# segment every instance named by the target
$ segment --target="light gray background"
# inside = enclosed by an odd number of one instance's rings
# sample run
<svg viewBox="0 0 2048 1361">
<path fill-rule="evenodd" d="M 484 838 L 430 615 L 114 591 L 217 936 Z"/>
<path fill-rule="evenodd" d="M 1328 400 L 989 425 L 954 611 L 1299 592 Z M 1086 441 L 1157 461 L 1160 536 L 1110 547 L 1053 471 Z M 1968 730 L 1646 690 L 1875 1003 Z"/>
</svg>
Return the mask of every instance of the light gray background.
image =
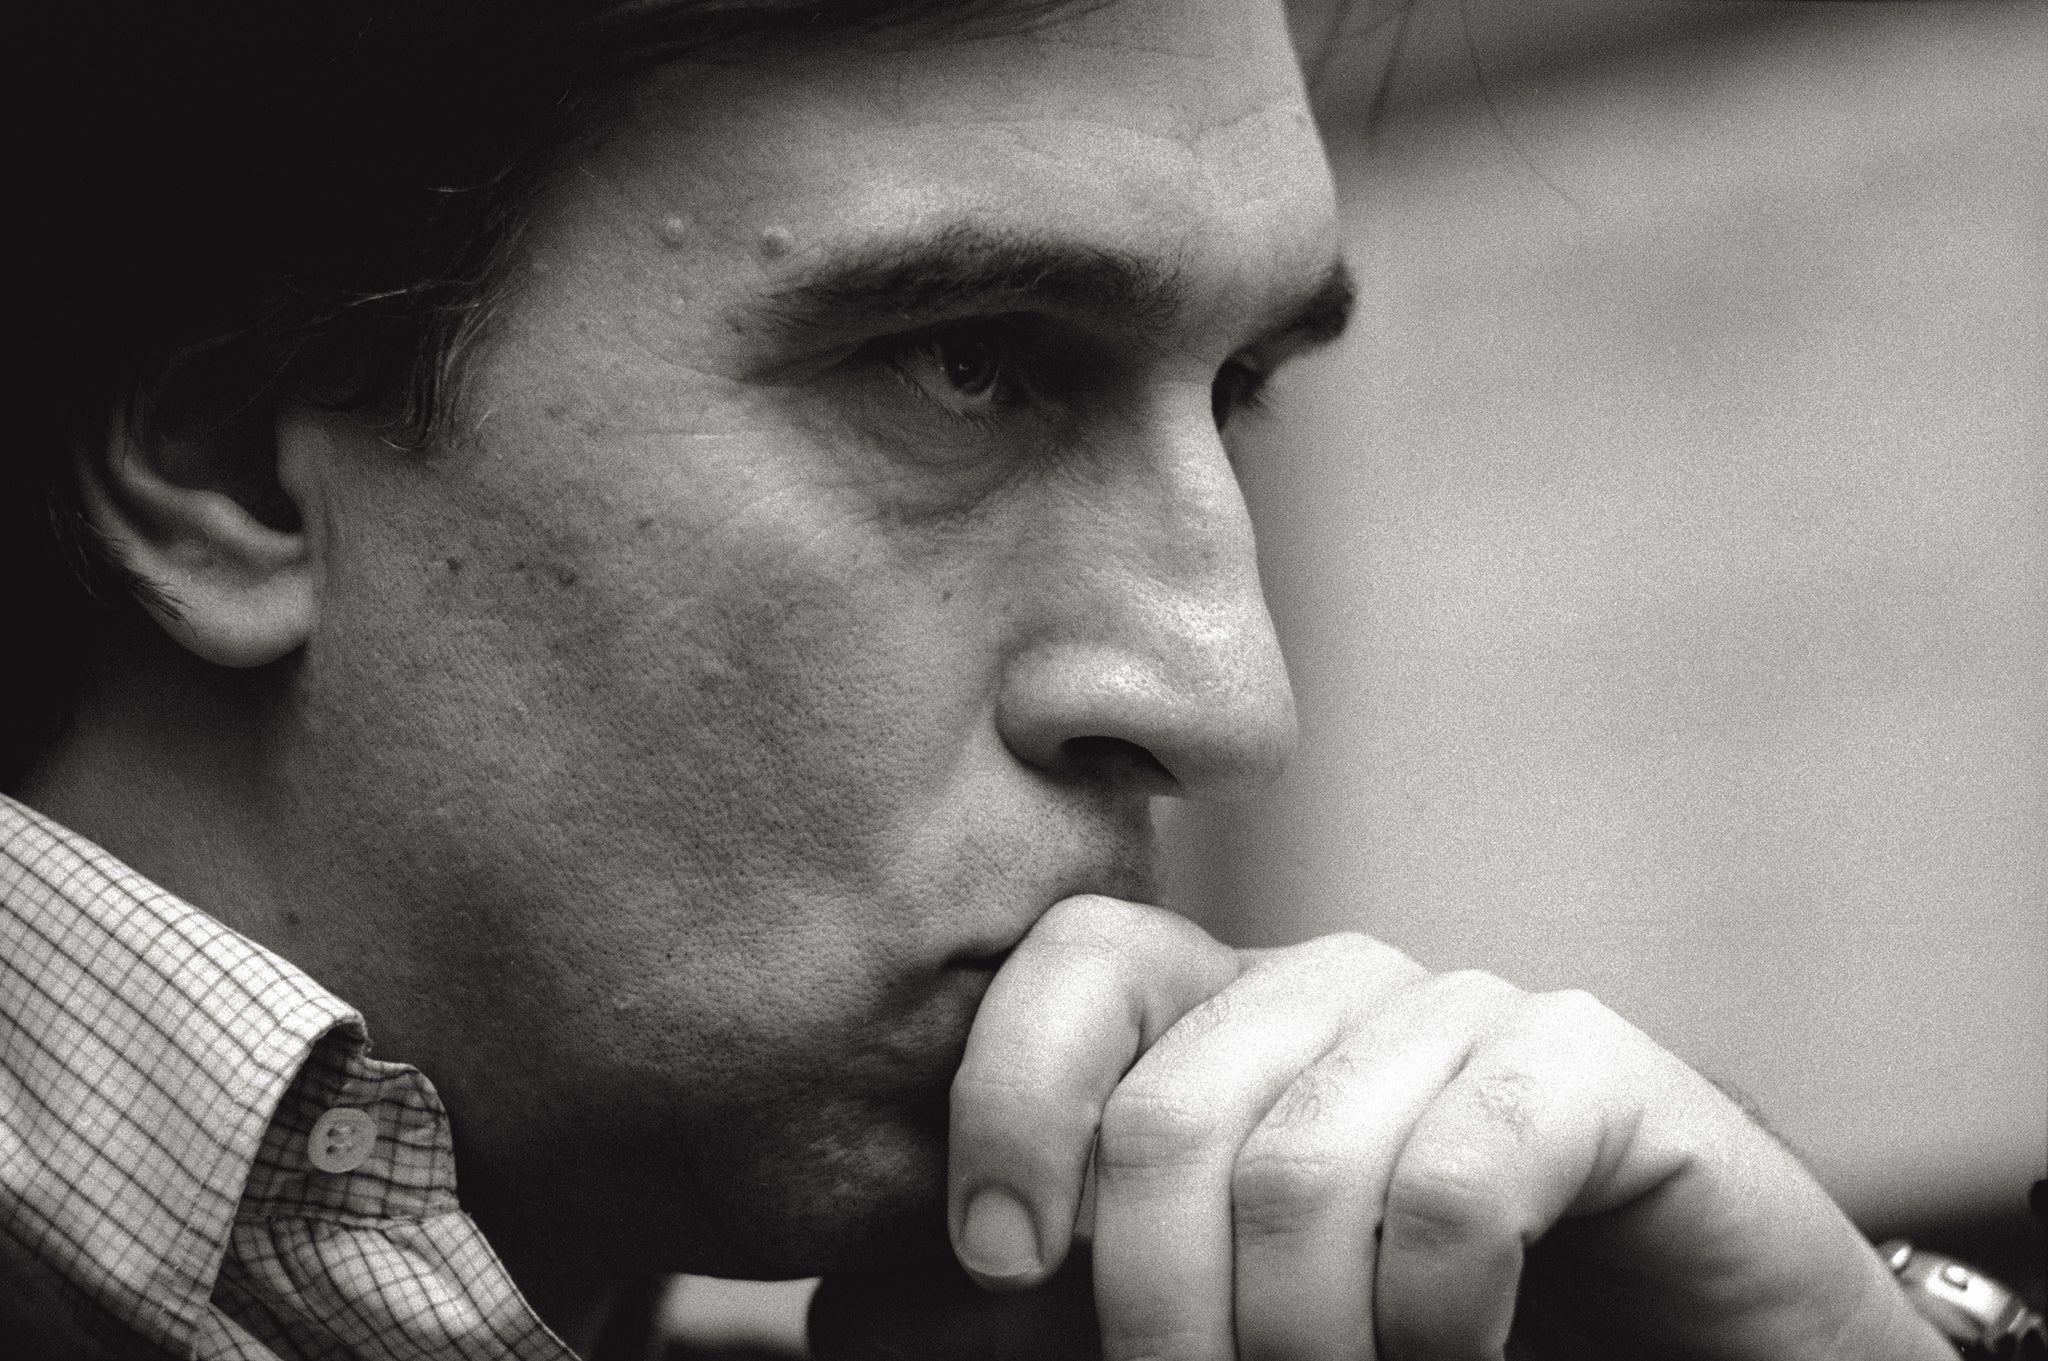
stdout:
<svg viewBox="0 0 2048 1361">
<path fill-rule="evenodd" d="M 1303 368 L 1243 461 L 1271 597 L 1298 685 L 1304 746 L 1284 784 L 1258 803 L 1177 821 L 1174 898 L 1231 938 L 1271 943 L 1350 926 L 1383 936 L 1436 967 L 1479 965 L 1533 987 L 1586 986 L 1699 1067 L 1754 1099 L 1861 1220 L 2015 1211 L 2048 1156 L 2048 303 L 2048 8 L 2040 4 L 1692 4 L 1661 0 L 1420 0 L 1373 114 L 1394 28 L 1359 10 L 1320 82 L 1363 306 L 1338 352 Z"/>
</svg>

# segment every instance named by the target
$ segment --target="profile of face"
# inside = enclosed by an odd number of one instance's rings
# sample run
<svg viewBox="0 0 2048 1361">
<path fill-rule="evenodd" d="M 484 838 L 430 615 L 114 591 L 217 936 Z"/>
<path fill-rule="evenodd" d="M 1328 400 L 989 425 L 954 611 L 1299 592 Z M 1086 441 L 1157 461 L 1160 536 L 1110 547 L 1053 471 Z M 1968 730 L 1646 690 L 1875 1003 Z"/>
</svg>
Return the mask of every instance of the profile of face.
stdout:
<svg viewBox="0 0 2048 1361">
<path fill-rule="evenodd" d="M 279 805 L 317 832 L 292 883 L 305 933 L 344 941 L 322 979 L 365 1010 L 380 1054 L 420 1064 L 455 1118 L 467 1200 L 523 1208 L 633 1264 L 772 1274 L 843 1268 L 940 1226 L 945 1095 L 979 997 L 1007 950 L 1055 900 L 1082 891 L 1151 898 L 1150 800 L 1244 788 L 1273 775 L 1292 742 L 1292 709 L 1228 452 L 1265 373 L 1332 333 L 1341 313 L 1332 193 L 1279 6 L 1232 0 L 1119 0 L 1011 32 L 659 69 L 623 95 L 615 129 L 572 161 L 518 243 L 513 296 L 482 342 L 446 447 L 414 459 L 393 453 L 364 419 L 295 408 L 281 427 L 284 481 L 310 510 L 319 612 L 271 746 Z M 348 926 L 304 920 L 337 898 L 364 906 Z"/>
</svg>

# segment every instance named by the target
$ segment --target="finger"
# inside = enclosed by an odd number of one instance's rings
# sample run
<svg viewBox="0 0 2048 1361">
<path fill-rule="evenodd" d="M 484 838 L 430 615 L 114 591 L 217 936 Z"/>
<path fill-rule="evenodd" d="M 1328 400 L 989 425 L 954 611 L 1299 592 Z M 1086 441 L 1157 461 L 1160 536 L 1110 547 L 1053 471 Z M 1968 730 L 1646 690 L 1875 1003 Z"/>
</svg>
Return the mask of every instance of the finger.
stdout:
<svg viewBox="0 0 2048 1361">
<path fill-rule="evenodd" d="M 1680 1345 L 1699 1354 L 1758 1359 L 1793 1355 L 1937 1357 L 1952 1351 L 1918 1318 L 1877 1254 L 1789 1150 L 1728 1096 L 1624 1021 L 1582 994 L 1547 998 L 1537 1012 L 1562 1035 L 1518 1041 L 1522 1047 L 1579 1058 L 1573 1067 L 1583 1084 L 1597 1083 L 1606 1107 L 1595 1165 L 1547 1238 L 1525 1272 L 1522 1302 L 1540 1301 L 1547 1317 L 1621 1355 L 1665 1354 Z M 1630 1309 L 1617 1310 L 1609 1297 L 1583 1289 L 1586 1277 L 1618 1268 L 1628 1281 Z"/>
<path fill-rule="evenodd" d="M 1234 1260 L 1231 1227 L 1231 1174 L 1238 1150 L 1254 1125 L 1299 1072 L 1335 1042 L 1349 1013 L 1348 998 L 1314 986 L 1319 973 L 1282 956 L 1251 968 L 1224 992 L 1195 1009 L 1149 1050 L 1113 1092 L 1104 1110 L 1096 1154 L 1096 1290 L 1106 1358 L 1158 1357 L 1184 1361 L 1228 1361 L 1234 1351 Z"/>
<path fill-rule="evenodd" d="M 1235 1302 L 1245 1288 L 1234 1261 L 1233 1173 L 1246 1138 L 1287 1089 L 1346 1033 L 1361 1010 L 1392 987 L 1420 975 L 1420 968 L 1391 948 L 1357 935 L 1318 941 L 1259 959 L 1225 990 L 1189 1013 L 1144 1055 L 1111 1095 L 1104 1110 L 1096 1155 L 1095 1280 L 1106 1358 L 1160 1357 L 1181 1361 L 1227 1361 L 1235 1355 Z"/>
<path fill-rule="evenodd" d="M 1237 1338 L 1241 1361 L 1373 1357 L 1373 1277 L 1377 1232 L 1394 1161 L 1422 1113 L 1459 1071 L 1475 1043 L 1522 994 L 1491 976 L 1467 972 L 1425 978 L 1399 989 L 1362 1019 L 1352 1034 L 1299 1076 L 1249 1136 L 1238 1156 L 1232 1188 L 1237 1280 Z"/>
<path fill-rule="evenodd" d="M 1238 956 L 1186 920 L 1162 909 L 1088 894 L 1062 901 L 1041 918 L 998 972 L 977 1014 L 952 1090 L 949 1148 L 949 1220 L 956 1256 L 982 1285 L 1011 1290 L 1036 1284 L 1061 1263 L 1067 1252 L 1103 1104 L 1135 1059 L 1192 1008 L 1225 987 L 1239 972 Z"/>
<path fill-rule="evenodd" d="M 1388 1187 L 1376 1276 L 1376 1326 L 1381 1355 L 1388 1361 L 1453 1361 L 1501 1357 L 1509 1332 L 1526 1248 L 1577 1202 L 1607 1196 L 1617 1160 L 1627 1156 L 1641 1089 L 1618 1060 L 1617 1021 L 1584 994 L 1556 993 L 1522 999 L 1512 1020 L 1479 1042 L 1465 1066 L 1420 1116 L 1397 1156 Z M 1644 1167 L 1637 1174 L 1654 1179 L 1675 1169 Z"/>
</svg>

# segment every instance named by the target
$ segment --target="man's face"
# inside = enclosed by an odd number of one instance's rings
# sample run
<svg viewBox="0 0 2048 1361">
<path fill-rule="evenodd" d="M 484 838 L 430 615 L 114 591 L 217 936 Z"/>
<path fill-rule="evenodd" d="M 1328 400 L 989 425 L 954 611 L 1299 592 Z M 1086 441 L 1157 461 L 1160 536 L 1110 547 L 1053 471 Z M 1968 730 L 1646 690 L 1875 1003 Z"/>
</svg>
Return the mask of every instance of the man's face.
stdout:
<svg viewBox="0 0 2048 1361">
<path fill-rule="evenodd" d="M 449 448 L 407 461 L 340 418 L 308 416 L 293 475 L 321 486 L 322 615 L 304 663 L 286 798 L 322 826 L 310 876 L 374 921 L 335 987 L 366 1010 L 381 1053 L 421 1064 L 455 1115 L 468 1199 L 607 1233 L 621 1260 L 764 1273 L 841 1267 L 919 1218 L 937 1230 L 945 1093 L 977 1001 L 1003 954 L 1054 901 L 1080 891 L 1151 897 L 1149 798 L 1222 789 L 1270 776 L 1292 742 L 1291 700 L 1257 585 L 1250 532 L 1218 426 L 1247 383 L 1330 329 L 1335 229 L 1329 186 L 1278 8 L 1229 0 L 1132 0 L 1007 36 L 661 70 L 634 89 L 615 133 L 569 166 L 519 246 L 515 296 L 486 338 Z"/>
</svg>

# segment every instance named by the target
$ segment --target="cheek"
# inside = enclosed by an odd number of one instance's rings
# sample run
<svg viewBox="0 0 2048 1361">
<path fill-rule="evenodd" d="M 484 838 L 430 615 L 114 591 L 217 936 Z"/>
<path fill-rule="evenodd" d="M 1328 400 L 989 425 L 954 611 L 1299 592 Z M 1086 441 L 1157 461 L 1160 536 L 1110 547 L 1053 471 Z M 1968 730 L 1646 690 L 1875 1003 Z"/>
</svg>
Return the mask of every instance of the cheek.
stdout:
<svg viewBox="0 0 2048 1361">
<path fill-rule="evenodd" d="M 348 516 L 358 530 L 337 542 L 327 611 L 305 675 L 335 783 L 379 824 L 378 845 L 420 849 L 408 871 L 465 894 L 490 884 L 495 918 L 528 916 L 603 958 L 704 951 L 782 968 L 793 955 L 885 950 L 893 934 L 871 920 L 940 854 L 923 832 L 955 794 L 964 764 L 989 741 L 995 650 L 986 615 L 955 596 L 945 554 L 906 555 L 883 525 L 847 512 L 839 495 L 726 491 L 708 473 L 692 487 L 660 466 L 635 478 L 563 479 L 527 500 L 496 487 L 384 487 Z M 565 923 L 554 903 L 602 905 Z"/>
<path fill-rule="evenodd" d="M 699 832 L 719 834 L 718 859 L 730 870 L 774 878 L 800 869 L 856 876 L 886 860 L 899 825 L 943 792 L 960 749 L 986 719 L 985 644 L 917 570 L 879 548 L 867 526 L 821 515 L 783 515 L 668 533 L 651 530 L 635 544 L 605 543 L 586 563 L 583 600 L 551 602 L 551 653 L 561 664 L 543 679 L 545 707 L 579 735 L 578 760 L 603 765 L 606 800 L 620 817 L 673 827 L 681 803 Z"/>
</svg>

